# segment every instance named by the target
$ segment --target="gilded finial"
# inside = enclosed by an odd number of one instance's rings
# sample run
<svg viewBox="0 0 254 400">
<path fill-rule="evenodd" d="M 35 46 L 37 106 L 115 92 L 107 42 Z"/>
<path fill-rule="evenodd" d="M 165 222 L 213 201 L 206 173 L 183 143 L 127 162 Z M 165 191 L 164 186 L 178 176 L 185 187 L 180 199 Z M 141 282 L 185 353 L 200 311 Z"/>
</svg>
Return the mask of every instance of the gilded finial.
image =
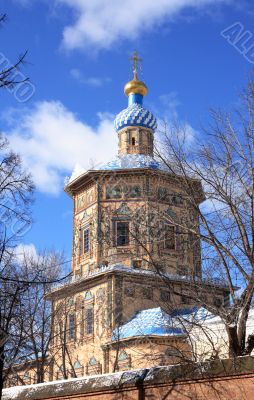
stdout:
<svg viewBox="0 0 254 400">
<path fill-rule="evenodd" d="M 125 85 L 124 90 L 126 96 L 137 94 L 138 95 L 144 96 L 146 95 L 148 90 L 146 86 L 143 82 L 138 79 L 137 72 L 138 65 L 142 60 L 138 55 L 137 51 L 135 51 L 133 55 L 130 59 L 133 63 L 133 71 L 134 77 L 132 81 L 130 81 Z"/>
<path fill-rule="evenodd" d="M 134 80 L 138 80 L 137 74 L 137 70 L 138 64 L 142 62 L 142 59 L 138 56 L 138 52 L 136 51 L 134 51 L 133 55 L 130 59 L 133 63 L 133 68 Z"/>
</svg>

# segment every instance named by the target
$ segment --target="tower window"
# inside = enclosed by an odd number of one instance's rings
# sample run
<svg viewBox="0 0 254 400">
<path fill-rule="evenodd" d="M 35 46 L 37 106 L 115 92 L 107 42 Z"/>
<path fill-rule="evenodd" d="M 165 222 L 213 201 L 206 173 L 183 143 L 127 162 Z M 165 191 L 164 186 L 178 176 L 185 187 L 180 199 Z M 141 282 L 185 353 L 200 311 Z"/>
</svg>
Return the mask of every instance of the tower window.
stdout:
<svg viewBox="0 0 254 400">
<path fill-rule="evenodd" d="M 92 334 L 93 332 L 93 327 L 94 323 L 93 318 L 93 310 L 92 308 L 88 308 L 86 311 L 86 319 L 85 317 L 86 325 L 86 334 Z"/>
<path fill-rule="evenodd" d="M 74 314 L 70 314 L 69 317 L 69 338 L 70 340 L 74 340 L 75 338 L 75 316 Z"/>
<path fill-rule="evenodd" d="M 132 138 L 132 146 L 135 146 L 136 142 L 135 138 L 133 136 Z"/>
<path fill-rule="evenodd" d="M 116 221 L 116 245 L 119 246 L 125 246 L 129 244 L 129 222 Z"/>
<path fill-rule="evenodd" d="M 176 246 L 175 239 L 175 227 L 171 225 L 166 224 L 165 227 L 165 249 L 170 250 L 175 250 Z"/>
<path fill-rule="evenodd" d="M 90 246 L 90 232 L 89 228 L 88 228 L 83 231 L 83 251 L 85 254 L 89 252 Z"/>
<path fill-rule="evenodd" d="M 132 263 L 134 269 L 138 269 L 142 268 L 142 260 L 133 260 Z"/>
<path fill-rule="evenodd" d="M 170 292 L 166 291 L 161 291 L 160 296 L 162 302 L 169 302 L 170 300 Z"/>
</svg>

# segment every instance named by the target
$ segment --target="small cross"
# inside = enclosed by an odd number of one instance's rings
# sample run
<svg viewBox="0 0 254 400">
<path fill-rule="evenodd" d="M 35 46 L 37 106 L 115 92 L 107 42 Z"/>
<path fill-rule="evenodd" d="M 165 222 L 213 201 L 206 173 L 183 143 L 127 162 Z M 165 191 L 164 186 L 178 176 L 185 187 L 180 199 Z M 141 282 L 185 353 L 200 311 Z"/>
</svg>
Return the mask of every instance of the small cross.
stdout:
<svg viewBox="0 0 254 400">
<path fill-rule="evenodd" d="M 136 73 L 137 73 L 137 69 L 138 63 L 142 61 L 142 59 L 138 56 L 138 52 L 136 50 L 133 55 L 130 59 L 132 62 L 133 60 L 133 72 Z"/>
</svg>

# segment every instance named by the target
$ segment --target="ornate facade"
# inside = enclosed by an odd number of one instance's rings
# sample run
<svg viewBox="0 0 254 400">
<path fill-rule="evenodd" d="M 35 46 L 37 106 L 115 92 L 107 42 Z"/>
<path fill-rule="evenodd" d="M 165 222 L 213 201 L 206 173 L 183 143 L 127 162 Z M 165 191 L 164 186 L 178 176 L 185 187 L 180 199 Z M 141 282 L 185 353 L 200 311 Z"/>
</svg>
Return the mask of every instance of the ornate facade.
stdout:
<svg viewBox="0 0 254 400">
<path fill-rule="evenodd" d="M 181 180 L 166 170 L 154 157 L 154 134 L 157 124 L 155 116 L 143 106 L 143 98 L 147 92 L 145 84 L 137 79 L 136 60 L 134 56 L 134 78 L 125 87 L 125 93 L 128 97 L 128 107 L 118 114 L 115 120 L 115 127 L 119 141 L 118 154 L 115 159 L 95 170 L 90 170 L 69 181 L 65 189 L 74 201 L 73 230 L 73 275 L 70 282 L 54 289 L 49 295 L 53 305 L 54 317 L 54 333 L 50 352 L 53 362 L 52 378 L 57 379 L 86 374 L 94 374 L 179 362 L 179 357 L 192 358 L 186 331 L 176 322 L 176 309 L 189 309 L 195 305 L 195 299 L 190 294 L 196 280 L 202 280 L 199 239 L 178 227 L 187 225 L 195 231 L 199 229 L 197 213 L 192 208 L 181 189 Z M 227 291 L 224 287 L 217 287 L 216 293 L 211 294 L 211 301 L 224 302 Z M 200 183 L 193 181 L 196 186 L 200 203 L 204 200 Z"/>
</svg>

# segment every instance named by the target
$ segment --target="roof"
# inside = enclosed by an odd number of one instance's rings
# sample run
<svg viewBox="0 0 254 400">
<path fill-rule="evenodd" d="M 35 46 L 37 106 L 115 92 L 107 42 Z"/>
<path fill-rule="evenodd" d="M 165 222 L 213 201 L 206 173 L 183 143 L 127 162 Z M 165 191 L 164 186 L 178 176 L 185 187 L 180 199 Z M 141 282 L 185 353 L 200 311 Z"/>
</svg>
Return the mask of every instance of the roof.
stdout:
<svg viewBox="0 0 254 400">
<path fill-rule="evenodd" d="M 215 316 L 203 307 L 196 307 L 181 309 L 176 309 L 169 313 L 167 313 L 160 307 L 138 311 L 129 321 L 113 331 L 112 339 L 113 341 L 140 336 L 172 336 L 177 337 L 186 335 L 189 326 L 193 326 L 193 322 L 199 322 L 213 319 Z"/>
<path fill-rule="evenodd" d="M 142 168 L 160 170 L 165 170 L 165 167 L 154 158 L 151 156 L 143 154 L 122 154 L 124 155 L 119 155 L 117 156 L 106 164 L 99 167 L 98 170 L 112 170 L 133 169 L 137 169 Z"/>
<path fill-rule="evenodd" d="M 208 286 L 212 285 L 218 288 L 229 290 L 226 282 L 221 279 L 207 279 L 198 277 L 188 276 L 166 273 L 159 275 L 157 271 L 142 269 L 138 269 L 119 264 L 114 264 L 112 265 L 104 266 L 102 265 L 90 272 L 81 276 L 73 276 L 60 283 L 53 284 L 50 289 L 50 293 L 56 292 L 69 286 L 75 286 L 80 283 L 85 282 L 91 279 L 111 273 L 125 273 L 130 275 L 139 276 L 148 276 L 152 278 L 161 279 L 165 279 L 169 281 L 180 282 L 187 282 L 193 284 L 197 284 L 208 285 Z"/>
<path fill-rule="evenodd" d="M 152 335 L 159 336 L 181 336 L 185 334 L 185 333 L 181 328 L 174 326 L 171 316 L 162 310 L 160 306 L 157 308 L 142 310 L 136 313 L 132 319 L 118 328 L 113 331 L 112 340 L 116 340 L 139 336 L 148 336 Z"/>
<path fill-rule="evenodd" d="M 157 123 L 156 119 L 152 113 L 141 105 L 137 103 L 133 103 L 123 110 L 117 115 L 114 123 L 116 131 L 119 131 L 125 127 L 130 126 L 140 126 L 151 129 L 154 131 L 157 127 Z"/>
</svg>

